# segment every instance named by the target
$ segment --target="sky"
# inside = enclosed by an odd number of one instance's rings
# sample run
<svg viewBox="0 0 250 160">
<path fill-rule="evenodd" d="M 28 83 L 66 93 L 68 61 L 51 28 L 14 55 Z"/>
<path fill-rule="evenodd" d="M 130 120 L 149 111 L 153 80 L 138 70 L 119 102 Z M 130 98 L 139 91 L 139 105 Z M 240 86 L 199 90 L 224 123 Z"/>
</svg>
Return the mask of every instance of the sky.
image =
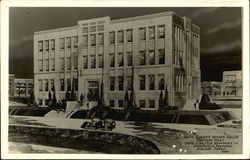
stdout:
<svg viewBox="0 0 250 160">
<path fill-rule="evenodd" d="M 192 7 L 189 8 L 185 7 L 172 8 L 167 7 L 157 8 L 143 7 L 137 8 L 133 7 L 111 8 L 104 7 L 98 8 L 88 8 L 84 7 L 80 8 L 40 8 L 31 7 L 27 8 L 23 7 L 11 7 L 9 17 L 9 72 L 19 78 L 33 78 L 33 38 L 34 32 L 44 30 L 73 26 L 77 26 L 77 21 L 82 20 L 99 17 L 110 16 L 112 20 L 117 19 L 163 12 L 172 11 L 181 16 L 185 16 L 191 18 L 192 22 L 200 26 L 201 32 L 200 39 L 201 55 L 201 81 L 222 81 L 222 72 L 228 70 L 241 70 L 242 64 L 242 33 L 241 8 L 231 7 L 222 8 L 212 7 L 208 8 Z"/>
</svg>

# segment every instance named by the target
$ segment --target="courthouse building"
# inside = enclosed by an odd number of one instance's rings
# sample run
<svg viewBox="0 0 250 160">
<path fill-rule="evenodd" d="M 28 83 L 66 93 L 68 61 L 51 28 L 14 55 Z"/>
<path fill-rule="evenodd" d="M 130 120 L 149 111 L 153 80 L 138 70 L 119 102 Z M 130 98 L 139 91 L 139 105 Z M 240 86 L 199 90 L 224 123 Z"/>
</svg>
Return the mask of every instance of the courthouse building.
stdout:
<svg viewBox="0 0 250 160">
<path fill-rule="evenodd" d="M 26 97 L 30 96 L 30 95 L 33 91 L 33 79 L 26 79 L 20 78 L 16 78 L 14 74 L 9 74 L 9 97 Z"/>
<path fill-rule="evenodd" d="M 137 106 L 143 109 L 158 109 L 159 105 L 158 102 L 162 90 L 163 95 L 168 92 L 168 101 L 169 105 L 183 107 L 187 100 L 193 99 L 197 99 L 200 93 L 200 28 L 192 22 L 189 18 L 180 16 L 172 12 L 165 12 L 163 13 L 153 14 L 128 18 L 113 20 L 109 17 L 104 17 L 78 21 L 77 26 L 34 32 L 34 83 L 35 97 L 40 106 L 45 106 L 48 102 L 48 92 L 54 90 L 58 100 L 65 99 L 65 91 L 75 89 L 79 101 L 80 95 L 84 94 L 84 100 L 88 101 L 88 96 L 97 97 L 103 92 L 104 104 L 119 109 L 124 108 L 124 97 L 126 92 L 134 91 L 134 99 Z M 98 101 L 92 97 L 91 101 Z"/>
<path fill-rule="evenodd" d="M 240 70 L 236 70 L 238 71 L 224 71 L 223 74 L 222 91 L 222 95 L 225 96 L 233 96 L 242 97 L 242 91 L 243 93 L 242 86 L 242 71 Z"/>
</svg>

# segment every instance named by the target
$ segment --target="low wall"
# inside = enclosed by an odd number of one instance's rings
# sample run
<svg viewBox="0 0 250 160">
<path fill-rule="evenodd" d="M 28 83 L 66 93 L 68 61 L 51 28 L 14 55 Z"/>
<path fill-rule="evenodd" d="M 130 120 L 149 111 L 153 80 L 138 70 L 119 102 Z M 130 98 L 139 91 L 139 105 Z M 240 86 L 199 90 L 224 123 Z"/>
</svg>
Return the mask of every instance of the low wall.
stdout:
<svg viewBox="0 0 250 160">
<path fill-rule="evenodd" d="M 16 132 L 14 133 L 29 134 L 43 136 L 52 137 L 72 139 L 76 139 L 80 142 L 89 141 L 100 142 L 112 144 L 116 144 L 118 145 L 132 147 L 145 152 L 149 154 L 159 154 L 160 152 L 157 146 L 152 142 L 148 140 L 139 137 L 123 134 L 111 132 L 99 131 L 91 131 L 82 129 L 76 130 L 78 129 L 71 129 L 51 128 L 39 126 L 35 126 L 13 125 L 9 125 L 9 132 L 11 133 Z"/>
</svg>

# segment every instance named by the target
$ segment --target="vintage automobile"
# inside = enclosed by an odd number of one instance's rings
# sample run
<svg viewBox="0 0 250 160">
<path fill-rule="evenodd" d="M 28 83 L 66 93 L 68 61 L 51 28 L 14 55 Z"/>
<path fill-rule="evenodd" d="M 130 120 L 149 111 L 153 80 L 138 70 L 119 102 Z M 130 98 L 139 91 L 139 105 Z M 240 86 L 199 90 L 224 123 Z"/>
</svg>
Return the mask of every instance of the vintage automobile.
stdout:
<svg viewBox="0 0 250 160">
<path fill-rule="evenodd" d="M 95 129 L 95 130 L 99 129 L 104 130 L 108 130 L 112 131 L 115 127 L 116 126 L 116 122 L 114 120 L 106 119 L 93 119 L 90 121 L 86 121 L 82 124 L 81 128 L 88 129 Z"/>
</svg>

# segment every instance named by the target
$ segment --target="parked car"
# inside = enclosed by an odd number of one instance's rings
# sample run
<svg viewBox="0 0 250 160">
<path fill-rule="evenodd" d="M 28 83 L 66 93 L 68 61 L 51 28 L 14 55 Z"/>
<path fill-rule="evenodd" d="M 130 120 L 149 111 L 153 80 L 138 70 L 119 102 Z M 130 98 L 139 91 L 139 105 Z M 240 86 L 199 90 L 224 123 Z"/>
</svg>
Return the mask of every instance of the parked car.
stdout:
<svg viewBox="0 0 250 160">
<path fill-rule="evenodd" d="M 105 119 L 106 120 L 102 119 L 103 120 L 99 119 L 93 119 L 90 121 L 86 121 L 82 124 L 81 128 L 88 129 L 95 129 L 95 130 L 99 129 L 104 130 L 108 130 L 112 131 L 115 127 L 116 126 L 116 122 L 114 120 L 110 120 L 109 118 L 109 120 Z"/>
</svg>

